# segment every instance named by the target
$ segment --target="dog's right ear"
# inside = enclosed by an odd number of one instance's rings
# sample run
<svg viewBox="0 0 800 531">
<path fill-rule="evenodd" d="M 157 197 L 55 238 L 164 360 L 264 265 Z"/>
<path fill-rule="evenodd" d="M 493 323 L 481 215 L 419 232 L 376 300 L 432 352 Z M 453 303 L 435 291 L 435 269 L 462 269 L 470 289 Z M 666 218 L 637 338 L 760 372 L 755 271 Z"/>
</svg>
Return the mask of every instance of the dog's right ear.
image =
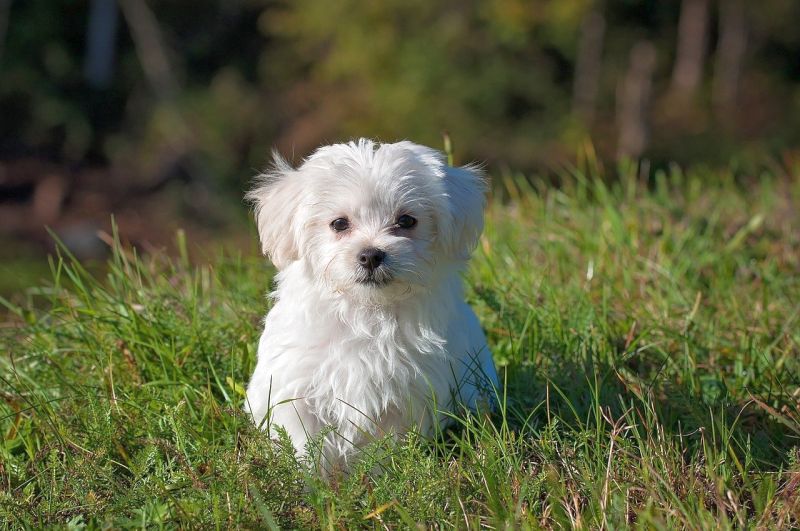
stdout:
<svg viewBox="0 0 800 531">
<path fill-rule="evenodd" d="M 279 271 L 300 258 L 300 228 L 297 223 L 297 212 L 305 195 L 301 175 L 284 159 L 274 150 L 272 168 L 256 177 L 256 185 L 244 197 L 253 204 L 255 216 L 263 253 L 268 256 Z"/>
</svg>

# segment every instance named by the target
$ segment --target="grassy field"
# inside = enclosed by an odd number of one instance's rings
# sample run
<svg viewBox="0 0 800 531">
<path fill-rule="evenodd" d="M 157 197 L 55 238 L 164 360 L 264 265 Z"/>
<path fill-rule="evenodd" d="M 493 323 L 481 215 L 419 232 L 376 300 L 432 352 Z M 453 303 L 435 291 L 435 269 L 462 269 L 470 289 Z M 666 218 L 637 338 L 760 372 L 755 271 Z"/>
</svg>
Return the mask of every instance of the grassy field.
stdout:
<svg viewBox="0 0 800 531">
<path fill-rule="evenodd" d="M 493 418 L 468 418 L 436 441 L 411 437 L 397 448 L 378 442 L 350 475 L 325 482 L 296 461 L 286 440 L 272 441 L 252 427 L 242 412 L 243 388 L 254 365 L 255 347 L 272 271 L 254 252 L 243 259 L 221 256 L 208 265 L 190 266 L 187 260 L 138 259 L 133 251 L 117 249 L 104 278 L 95 279 L 68 257 L 52 260 L 52 283 L 26 292 L 25 304 L 9 304 L 0 345 L 0 521 L 13 528 L 52 525 L 83 527 L 405 528 L 410 526 L 558 528 L 788 528 L 800 525 L 800 209 L 800 181 L 773 172 L 735 178 L 728 171 L 661 172 L 643 182 L 632 168 L 621 168 L 612 185 L 604 185 L 598 169 L 589 168 L 560 178 L 556 186 L 512 176 L 494 179 L 496 192 L 487 213 L 487 228 L 467 277 L 469 298 L 484 325 L 505 385 L 502 408 Z"/>
</svg>

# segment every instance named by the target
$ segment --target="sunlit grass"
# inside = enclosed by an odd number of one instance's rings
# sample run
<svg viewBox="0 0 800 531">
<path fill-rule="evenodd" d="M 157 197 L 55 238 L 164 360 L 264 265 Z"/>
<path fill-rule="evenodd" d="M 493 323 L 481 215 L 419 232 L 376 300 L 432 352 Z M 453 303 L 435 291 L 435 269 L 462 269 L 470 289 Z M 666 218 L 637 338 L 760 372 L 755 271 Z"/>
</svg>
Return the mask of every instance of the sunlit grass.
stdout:
<svg viewBox="0 0 800 531">
<path fill-rule="evenodd" d="M 259 322 L 265 311 L 271 271 L 262 259 L 221 257 L 206 266 L 190 266 L 186 260 L 139 259 L 131 250 L 116 249 L 105 278 L 96 279 L 68 257 L 52 260 L 52 283 L 31 291 L 31 307 L 8 305 L 11 318 L 0 339 L 0 520 L 12 527 L 44 525 L 230 527 L 408 527 L 418 523 L 448 527 L 681 527 L 792 527 L 800 514 L 800 226 L 800 182 L 775 175 L 746 179 L 706 171 L 658 173 L 644 182 L 634 167 L 622 168 L 614 185 L 607 184 L 591 159 L 553 185 L 512 175 L 497 177 L 484 235 L 468 276 L 469 297 L 485 328 L 505 385 L 500 410 L 491 418 L 469 417 L 434 442 L 413 436 L 397 447 L 377 441 L 349 476 L 323 480 L 294 459 L 287 440 L 273 442 L 252 427 L 241 411 L 243 388 L 253 367 Z"/>
</svg>

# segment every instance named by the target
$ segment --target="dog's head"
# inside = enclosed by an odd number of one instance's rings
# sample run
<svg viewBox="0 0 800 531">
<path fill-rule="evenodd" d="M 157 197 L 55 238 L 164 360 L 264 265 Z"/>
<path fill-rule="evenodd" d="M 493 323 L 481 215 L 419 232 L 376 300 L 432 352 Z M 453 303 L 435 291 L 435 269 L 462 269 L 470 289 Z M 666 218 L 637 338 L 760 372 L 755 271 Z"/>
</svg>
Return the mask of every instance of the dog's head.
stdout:
<svg viewBox="0 0 800 531">
<path fill-rule="evenodd" d="M 471 167 L 455 168 L 447 165 L 442 154 L 432 149 L 406 141 L 392 144 L 379 144 L 362 139 L 348 144 L 337 144 L 320 148 L 295 169 L 276 154 L 273 169 L 259 177 L 258 184 L 247 196 L 255 205 L 255 215 L 263 250 L 279 270 L 299 261 L 331 291 L 358 299 L 379 303 L 416 294 L 437 282 L 438 272 L 466 260 L 474 248 L 483 226 L 484 182 L 478 170 Z"/>
</svg>

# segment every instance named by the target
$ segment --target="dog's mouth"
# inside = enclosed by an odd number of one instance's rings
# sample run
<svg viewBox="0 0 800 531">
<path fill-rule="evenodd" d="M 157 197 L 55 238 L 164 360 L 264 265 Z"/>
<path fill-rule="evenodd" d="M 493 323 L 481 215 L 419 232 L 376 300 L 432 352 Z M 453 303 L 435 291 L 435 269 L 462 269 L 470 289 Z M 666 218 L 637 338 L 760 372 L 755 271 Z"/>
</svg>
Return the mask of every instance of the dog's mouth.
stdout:
<svg viewBox="0 0 800 531">
<path fill-rule="evenodd" d="M 384 268 L 379 268 L 369 272 L 364 272 L 356 278 L 356 283 L 365 286 L 378 288 L 383 287 L 390 283 L 394 277 L 389 271 Z"/>
<path fill-rule="evenodd" d="M 363 286 L 376 287 L 380 288 L 388 284 L 391 280 L 379 280 L 370 278 L 366 279 L 357 281 L 357 283 Z"/>
</svg>

